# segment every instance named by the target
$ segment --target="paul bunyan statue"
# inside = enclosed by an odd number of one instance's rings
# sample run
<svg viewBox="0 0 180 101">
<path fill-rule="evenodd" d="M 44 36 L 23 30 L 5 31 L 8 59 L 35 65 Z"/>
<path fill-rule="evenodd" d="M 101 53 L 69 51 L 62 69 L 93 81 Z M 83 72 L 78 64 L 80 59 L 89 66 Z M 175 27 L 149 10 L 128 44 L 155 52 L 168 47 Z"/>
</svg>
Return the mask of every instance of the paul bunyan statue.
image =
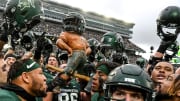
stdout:
<svg viewBox="0 0 180 101">
<path fill-rule="evenodd" d="M 71 12 L 63 19 L 63 29 L 64 29 L 62 33 L 60 33 L 60 35 L 56 43 L 57 47 L 68 52 L 68 59 L 67 66 L 64 70 L 65 73 L 74 73 L 76 71 L 81 74 L 82 73 L 82 69 L 85 63 L 86 63 L 87 57 L 91 52 L 91 47 L 90 49 L 89 44 L 87 40 L 82 35 L 85 31 L 85 21 L 84 17 L 77 13 Z"/>
</svg>

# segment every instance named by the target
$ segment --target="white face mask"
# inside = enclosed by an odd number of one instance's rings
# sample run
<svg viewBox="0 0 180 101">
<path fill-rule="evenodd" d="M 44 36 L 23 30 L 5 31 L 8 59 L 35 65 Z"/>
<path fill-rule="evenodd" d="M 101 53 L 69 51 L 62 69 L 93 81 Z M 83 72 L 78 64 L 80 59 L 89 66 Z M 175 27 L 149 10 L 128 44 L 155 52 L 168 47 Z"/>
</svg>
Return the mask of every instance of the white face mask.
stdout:
<svg viewBox="0 0 180 101">
<path fill-rule="evenodd" d="M 170 34 L 175 35 L 176 33 L 176 28 L 172 28 L 162 27 L 162 30 L 164 34 Z"/>
</svg>

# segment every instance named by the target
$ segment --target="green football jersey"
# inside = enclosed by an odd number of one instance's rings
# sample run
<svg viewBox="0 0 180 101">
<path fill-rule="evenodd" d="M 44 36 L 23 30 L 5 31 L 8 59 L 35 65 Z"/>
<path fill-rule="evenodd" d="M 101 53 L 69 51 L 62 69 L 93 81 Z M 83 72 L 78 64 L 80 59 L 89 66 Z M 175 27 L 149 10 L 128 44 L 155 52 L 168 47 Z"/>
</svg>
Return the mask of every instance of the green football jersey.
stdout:
<svg viewBox="0 0 180 101">
<path fill-rule="evenodd" d="M 104 101 L 104 96 L 99 95 L 99 94 L 100 93 L 96 92 L 92 95 L 91 100 L 92 101 Z"/>
<path fill-rule="evenodd" d="M 80 97 L 80 86 L 78 82 L 74 79 L 72 79 L 69 83 L 69 84 L 62 88 L 60 88 L 60 93 L 56 95 L 57 96 L 53 98 L 53 101 L 79 101 Z"/>
</svg>

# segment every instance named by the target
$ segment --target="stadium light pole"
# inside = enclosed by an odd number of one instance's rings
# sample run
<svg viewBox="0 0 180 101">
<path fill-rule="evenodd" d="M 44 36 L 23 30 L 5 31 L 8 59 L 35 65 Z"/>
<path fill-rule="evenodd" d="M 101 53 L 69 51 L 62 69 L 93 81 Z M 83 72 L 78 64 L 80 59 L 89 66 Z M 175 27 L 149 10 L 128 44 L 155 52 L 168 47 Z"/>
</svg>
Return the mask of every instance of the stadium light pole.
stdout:
<svg viewBox="0 0 180 101">
<path fill-rule="evenodd" d="M 154 48 L 153 46 L 150 46 L 150 52 L 152 55 Z"/>
</svg>

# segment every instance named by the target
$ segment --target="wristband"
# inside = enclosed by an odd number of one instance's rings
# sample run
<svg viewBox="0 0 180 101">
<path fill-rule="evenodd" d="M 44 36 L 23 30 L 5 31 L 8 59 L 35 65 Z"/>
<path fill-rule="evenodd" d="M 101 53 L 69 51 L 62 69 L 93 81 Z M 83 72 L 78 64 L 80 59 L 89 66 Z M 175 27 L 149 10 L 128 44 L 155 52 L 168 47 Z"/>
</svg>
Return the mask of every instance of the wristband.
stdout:
<svg viewBox="0 0 180 101">
<path fill-rule="evenodd" d="M 158 49 L 157 48 L 157 52 L 164 53 L 165 53 L 165 52 L 168 47 L 164 45 L 160 45 Z"/>
</svg>

